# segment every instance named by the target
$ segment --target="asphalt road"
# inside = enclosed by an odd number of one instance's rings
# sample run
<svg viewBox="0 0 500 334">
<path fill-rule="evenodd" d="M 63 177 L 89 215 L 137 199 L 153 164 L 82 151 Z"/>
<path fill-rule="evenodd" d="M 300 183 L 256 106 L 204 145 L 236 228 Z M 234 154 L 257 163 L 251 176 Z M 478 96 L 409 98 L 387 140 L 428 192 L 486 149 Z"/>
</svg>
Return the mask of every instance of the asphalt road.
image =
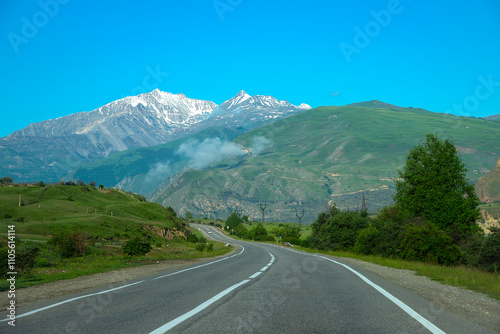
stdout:
<svg viewBox="0 0 500 334">
<path fill-rule="evenodd" d="M 6 321 L 0 322 L 0 333 L 166 333 L 281 333 L 495 333 L 492 331 L 435 305 L 412 292 L 352 265 L 347 266 L 334 258 L 298 252 L 293 249 L 274 245 L 236 241 L 225 236 L 212 227 L 198 225 L 209 238 L 237 245 L 237 250 L 233 255 L 201 264 L 165 272 L 133 281 L 33 304 L 16 309 L 16 327 L 11 327 Z M 4 320 L 7 312 L 2 312 Z"/>
</svg>

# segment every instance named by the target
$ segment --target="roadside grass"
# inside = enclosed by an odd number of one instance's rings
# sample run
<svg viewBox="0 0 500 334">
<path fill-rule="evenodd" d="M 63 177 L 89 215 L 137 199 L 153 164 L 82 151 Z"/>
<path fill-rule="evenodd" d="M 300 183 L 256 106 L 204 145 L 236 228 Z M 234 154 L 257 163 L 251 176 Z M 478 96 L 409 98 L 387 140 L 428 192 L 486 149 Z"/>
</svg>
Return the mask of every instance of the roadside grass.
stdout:
<svg viewBox="0 0 500 334">
<path fill-rule="evenodd" d="M 294 249 L 305 251 L 311 253 L 316 253 L 330 255 L 337 257 L 346 257 L 397 269 L 404 269 L 414 271 L 416 275 L 424 276 L 444 284 L 458 287 L 485 294 L 495 299 L 500 300 L 500 274 L 482 271 L 476 268 L 461 266 L 443 266 L 435 264 L 402 260 L 403 259 L 389 258 L 372 255 L 364 255 L 343 251 L 323 251 L 294 245 Z M 312 234 L 312 229 L 310 225 L 303 225 L 301 229 L 301 240 Z M 280 224 L 278 223 L 263 223 L 269 234 Z M 227 235 L 231 237 L 239 241 L 239 237 Z M 266 242 L 264 243 L 276 244 L 277 242 Z"/>
<path fill-rule="evenodd" d="M 178 240 L 166 240 L 166 243 L 159 247 L 155 247 L 145 255 L 135 257 L 122 255 L 121 250 L 121 244 L 116 243 L 112 244 L 102 245 L 98 248 L 93 248 L 95 253 L 79 257 L 65 258 L 54 258 L 53 261 L 49 261 L 44 257 L 39 257 L 37 266 L 27 273 L 22 273 L 16 276 L 16 289 L 23 288 L 61 280 L 108 272 L 124 268 L 136 267 L 156 263 L 157 261 L 182 260 L 213 257 L 225 254 L 231 251 L 233 247 L 226 247 L 224 243 L 211 241 L 214 245 L 213 251 L 206 251 L 201 252 L 196 250 L 193 244 L 188 244 L 184 241 Z M 0 291 L 4 291 L 9 289 L 9 282 L 6 280 L 0 280 Z"/>
<path fill-rule="evenodd" d="M 458 287 L 485 294 L 495 299 L 500 300 L 500 277 L 499 273 L 490 273 L 474 268 L 463 266 L 443 266 L 435 264 L 402 260 L 402 259 L 385 258 L 380 256 L 368 255 L 363 255 L 350 252 L 340 251 L 320 251 L 316 249 L 312 249 L 299 246 L 295 246 L 295 248 L 301 250 L 312 253 L 318 253 L 340 257 L 351 258 L 380 265 L 397 269 L 404 269 L 414 271 L 416 275 L 424 276 L 444 284 Z"/>
<path fill-rule="evenodd" d="M 14 226 L 16 251 L 26 243 L 38 247 L 40 251 L 36 257 L 34 266 L 30 271 L 20 272 L 16 275 L 16 289 L 64 279 L 68 279 L 163 261 L 181 259 L 189 259 L 218 256 L 230 251 L 231 247 L 225 247 L 225 243 L 213 242 L 213 250 L 196 251 L 196 244 L 187 242 L 184 238 L 176 237 L 172 240 L 167 239 L 160 235 L 161 230 L 183 231 L 182 221 L 169 210 L 156 203 L 146 202 L 142 196 L 114 189 L 99 189 L 89 186 L 72 186 L 53 185 L 49 186 L 22 186 L 0 187 L 0 247 L 6 247 L 7 240 L 11 240 L 8 234 L 9 226 Z M 84 255 L 63 259 L 48 242 L 57 233 L 80 233 L 86 245 Z M 122 252 L 123 243 L 134 237 L 148 240 L 154 248 L 145 255 L 137 257 L 124 256 Z M 9 290 L 9 281 L 0 279 L 0 291 Z M 23 203 L 19 207 L 19 197 Z"/>
</svg>

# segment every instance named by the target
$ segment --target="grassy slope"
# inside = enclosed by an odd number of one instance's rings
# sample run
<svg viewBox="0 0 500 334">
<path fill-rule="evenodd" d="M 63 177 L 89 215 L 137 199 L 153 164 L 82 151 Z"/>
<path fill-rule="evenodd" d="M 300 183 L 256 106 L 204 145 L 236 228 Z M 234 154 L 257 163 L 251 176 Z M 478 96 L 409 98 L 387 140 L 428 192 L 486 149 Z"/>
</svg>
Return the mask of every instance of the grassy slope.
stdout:
<svg viewBox="0 0 500 334">
<path fill-rule="evenodd" d="M 110 157 L 89 163 L 79 168 L 69 176 L 75 179 L 80 179 L 86 182 L 95 181 L 97 185 L 102 184 L 106 186 L 114 186 L 126 179 L 127 181 L 120 185 L 122 189 L 138 192 L 146 195 L 149 191 L 153 190 L 155 185 L 148 187 L 144 185 L 144 179 L 146 174 L 159 163 L 165 163 L 169 162 L 173 170 L 177 169 L 182 170 L 184 159 L 180 156 L 175 154 L 181 144 L 190 140 L 203 140 L 204 138 L 217 137 L 227 140 L 233 140 L 240 133 L 231 129 L 216 127 L 202 130 L 198 133 L 164 144 L 150 147 L 136 148 L 129 150 L 112 154 Z"/>
<path fill-rule="evenodd" d="M 18 276 L 17 288 L 64 279 L 148 263 L 158 260 L 201 257 L 208 254 L 195 251 L 195 244 L 190 244 L 181 238 L 167 240 L 152 232 L 149 226 L 156 226 L 163 229 L 167 228 L 174 230 L 181 222 L 159 204 L 144 201 L 143 196 L 110 189 L 100 190 L 87 186 L 54 186 L 46 187 L 31 186 L 27 187 L 0 187 L 0 237 L 7 239 L 8 225 L 15 225 L 16 248 L 25 243 L 33 243 L 42 249 L 32 274 Z M 60 232 L 79 232 L 95 241 L 95 247 L 89 246 L 89 252 L 82 257 L 64 259 L 52 252 L 46 243 L 51 236 Z M 121 251 L 121 243 L 135 236 L 149 239 L 155 248 L 145 256 L 137 258 L 123 257 Z M 210 256 L 224 253 L 229 250 L 221 244 L 216 244 Z M 0 284 L 0 290 L 6 289 L 6 281 Z M 19 207 L 19 195 L 21 195 L 24 205 Z"/>
<path fill-rule="evenodd" d="M 250 156 L 229 160 L 220 166 L 200 171 L 191 170 L 180 174 L 172 183 L 156 196 L 154 200 L 165 205 L 170 205 L 182 213 L 186 210 L 204 215 L 218 213 L 224 218 L 235 206 L 242 205 L 252 220 L 261 216 L 257 205 L 260 200 L 271 203 L 268 209 L 270 219 L 278 221 L 278 212 L 283 211 L 285 219 L 292 221 L 294 213 L 288 208 L 301 202 L 313 213 L 310 218 L 324 208 L 328 201 L 335 202 L 341 207 L 354 209 L 361 201 L 361 191 L 367 192 L 367 199 L 372 211 L 391 202 L 393 179 L 404 165 L 406 156 L 411 148 L 424 141 L 426 133 L 434 133 L 454 141 L 468 170 L 468 178 L 474 182 L 494 166 L 500 154 L 500 144 L 497 137 L 500 132 L 500 123 L 480 119 L 439 114 L 417 109 L 396 110 L 347 106 L 343 107 L 320 107 L 239 136 L 235 141 L 245 147 L 250 147 L 254 136 L 264 136 L 273 141 L 273 145 L 255 157 Z"/>
</svg>

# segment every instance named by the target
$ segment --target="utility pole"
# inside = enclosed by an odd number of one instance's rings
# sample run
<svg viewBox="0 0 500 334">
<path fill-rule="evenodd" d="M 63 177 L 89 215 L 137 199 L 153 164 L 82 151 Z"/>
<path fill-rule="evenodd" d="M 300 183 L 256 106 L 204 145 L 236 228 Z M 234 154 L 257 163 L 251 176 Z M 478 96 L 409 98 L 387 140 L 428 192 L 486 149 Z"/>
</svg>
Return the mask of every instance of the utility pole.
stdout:
<svg viewBox="0 0 500 334">
<path fill-rule="evenodd" d="M 302 226 L 301 219 L 303 218 L 304 214 L 304 209 L 303 207 L 301 213 L 298 213 L 301 211 L 296 208 L 295 207 L 296 216 L 299 220 L 299 226 Z"/>
<path fill-rule="evenodd" d="M 263 205 L 262 202 L 259 202 L 259 204 L 261 211 L 262 215 L 261 218 L 261 222 L 264 223 L 265 221 L 265 210 L 267 206 L 267 204 L 265 201 Z"/>
<path fill-rule="evenodd" d="M 362 201 L 361 208 L 361 212 L 366 211 L 367 209 L 365 198 L 364 194 L 363 192 Z"/>
<path fill-rule="evenodd" d="M 233 211 L 236 212 L 239 218 L 241 219 L 241 214 L 242 216 L 243 210 L 240 208 L 238 208 Z"/>
</svg>

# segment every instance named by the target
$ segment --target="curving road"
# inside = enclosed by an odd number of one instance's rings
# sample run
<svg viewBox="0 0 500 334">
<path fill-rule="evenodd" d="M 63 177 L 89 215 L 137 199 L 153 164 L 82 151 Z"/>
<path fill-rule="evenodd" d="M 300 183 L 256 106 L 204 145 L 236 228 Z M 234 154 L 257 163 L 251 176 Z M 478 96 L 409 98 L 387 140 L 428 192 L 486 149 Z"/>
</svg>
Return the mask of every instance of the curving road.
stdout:
<svg viewBox="0 0 500 334">
<path fill-rule="evenodd" d="M 186 268 L 169 271 L 111 287 L 96 289 L 18 308 L 15 327 L 9 326 L 6 321 L 0 322 L 0 333 L 244 333 L 491 333 L 495 332 L 437 306 L 410 291 L 354 266 L 348 266 L 331 257 L 298 252 L 292 249 L 266 244 L 236 241 L 225 236 L 211 226 L 197 225 L 209 238 L 238 245 L 237 250 L 233 255 Z M 1 312 L 4 320 L 7 313 Z"/>
</svg>

